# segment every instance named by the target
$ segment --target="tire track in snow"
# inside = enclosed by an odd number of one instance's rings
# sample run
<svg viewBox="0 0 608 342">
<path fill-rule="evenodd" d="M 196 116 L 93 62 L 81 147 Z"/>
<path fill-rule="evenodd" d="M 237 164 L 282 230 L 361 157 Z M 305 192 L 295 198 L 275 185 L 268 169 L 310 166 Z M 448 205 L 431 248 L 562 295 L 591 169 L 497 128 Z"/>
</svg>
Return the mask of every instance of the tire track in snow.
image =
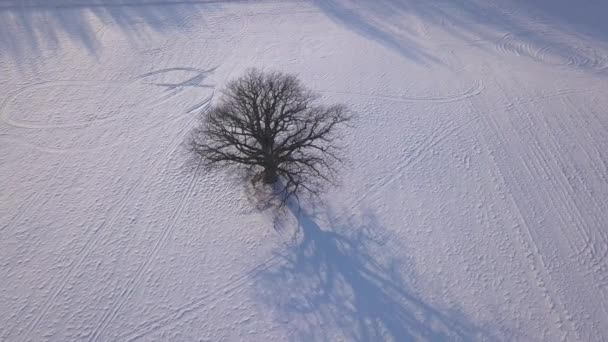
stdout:
<svg viewBox="0 0 608 342">
<path fill-rule="evenodd" d="M 124 289 L 118 299 L 102 318 L 99 323 L 94 329 L 88 341 L 97 341 L 103 334 L 120 310 L 130 296 L 135 290 L 139 284 L 142 278 L 151 265 L 161 249 L 165 246 L 168 238 L 174 230 L 177 222 L 181 215 L 188 200 L 192 194 L 195 187 L 195 183 L 201 163 L 199 163 L 189 182 L 187 189 L 184 193 L 169 221 L 161 233 L 158 239 L 146 257 L 144 261 L 137 270 L 134 276 L 127 283 Z"/>
<path fill-rule="evenodd" d="M 53 290 L 52 294 L 48 297 L 39 313 L 30 324 L 24 336 L 24 341 L 28 340 L 31 333 L 38 325 L 44 316 L 52 306 L 63 291 L 74 273 L 80 266 L 89 254 L 93 250 L 100 235 L 98 233 L 109 226 L 113 226 L 118 219 L 119 215 L 122 210 L 134 195 L 139 187 L 148 180 L 161 163 L 178 148 L 189 131 L 196 121 L 197 116 L 193 115 L 191 119 L 177 135 L 170 145 L 134 184 L 117 204 L 114 213 L 98 227 L 94 230 L 92 234 L 81 251 L 77 253 L 77 259 L 69 268 L 59 282 L 59 285 Z M 212 103 L 210 99 L 208 106 Z"/>
<path fill-rule="evenodd" d="M 555 322 L 557 330 L 560 332 L 562 341 L 569 339 L 570 334 L 574 336 L 577 341 L 581 339 L 573 325 L 572 319 L 561 300 L 557 300 L 557 295 L 547 286 L 546 279 L 551 279 L 547 266 L 531 231 L 529 223 L 525 217 L 521 206 L 515 198 L 508 185 L 507 179 L 515 179 L 508 170 L 501 168 L 492 153 L 488 153 L 500 178 L 501 183 L 505 185 L 506 195 L 515 210 L 516 217 L 521 223 L 516 224 L 514 227 L 517 234 L 517 240 L 521 248 L 520 253 L 524 255 L 533 278 L 544 299 L 547 301 L 547 308 L 558 316 L 559 320 Z M 487 131 L 492 133 L 498 137 L 501 143 L 509 140 L 503 134 L 501 128 L 491 115 L 485 116 L 480 111 L 475 103 L 471 99 L 470 104 L 482 123 L 487 127 Z M 506 93 L 496 78 L 494 81 L 506 98 Z M 569 331 L 564 331 L 564 320 L 570 325 L 567 329 Z M 505 176 L 505 172 L 509 177 Z"/>
</svg>

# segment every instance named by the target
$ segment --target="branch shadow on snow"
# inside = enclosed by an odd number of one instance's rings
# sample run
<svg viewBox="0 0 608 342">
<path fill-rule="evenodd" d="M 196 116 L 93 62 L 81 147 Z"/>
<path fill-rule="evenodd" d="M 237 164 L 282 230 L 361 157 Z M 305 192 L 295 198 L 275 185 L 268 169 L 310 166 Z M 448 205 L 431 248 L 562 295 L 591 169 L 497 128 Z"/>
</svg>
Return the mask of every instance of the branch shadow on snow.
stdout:
<svg viewBox="0 0 608 342">
<path fill-rule="evenodd" d="M 0 0 L 0 57 L 9 57 L 21 68 L 25 62 L 24 57 L 39 56 L 44 52 L 64 49 L 68 42 L 82 49 L 91 55 L 98 56 L 102 46 L 101 38 L 106 25 L 113 25 L 134 45 L 154 33 L 181 32 L 190 25 L 205 25 L 204 21 L 200 20 L 188 24 L 187 19 L 198 13 L 217 9 L 222 5 L 222 1 L 206 0 L 46 0 Z"/>
<path fill-rule="evenodd" d="M 539 59 L 537 53 L 542 53 L 541 57 L 576 67 L 593 65 L 593 70 L 608 76 L 608 23 L 603 16 L 608 10 L 608 3 L 604 1 L 592 1 L 574 4 L 569 0 L 497 1 L 475 0 L 308 0 L 312 5 L 338 24 L 395 51 L 408 60 L 425 64 L 442 63 L 436 54 L 443 48 L 442 42 L 433 42 L 433 36 L 426 36 L 428 30 L 438 29 L 449 33 L 455 43 L 496 53 L 496 49 L 491 49 L 506 35 L 512 35 L 511 40 L 501 47 L 517 56 Z M 150 33 L 181 32 L 189 25 L 206 25 L 201 19 L 188 23 L 188 18 L 195 14 L 219 8 L 233 1 L 223 0 L 0 0 L 0 57 L 9 56 L 17 66 L 23 66 L 25 57 L 39 55 L 44 51 L 61 49 L 65 38 L 96 57 L 103 46 L 100 40 L 103 29 L 93 23 L 92 18 L 117 27 L 132 41 L 136 42 Z M 565 42 L 560 35 L 547 34 L 547 30 L 567 35 L 569 39 Z"/>
<path fill-rule="evenodd" d="M 453 38 L 451 44 L 466 46 L 472 49 L 482 49 L 493 54 L 497 53 L 496 46 L 516 56 L 526 57 L 545 63 L 555 63 L 573 67 L 583 67 L 595 72 L 608 74 L 608 22 L 604 18 L 608 8 L 608 3 L 604 1 L 593 1 L 577 4 L 567 0 L 498 1 L 476 0 L 431 0 L 427 1 L 411 0 L 311 0 L 314 4 L 336 22 L 349 29 L 396 51 L 406 58 L 421 63 L 438 62 L 437 51 L 445 49 L 444 42 L 432 42 L 432 36 L 426 36 L 429 30 L 439 30 L 447 33 Z M 508 36 L 510 40 L 506 43 L 500 40 Z"/>
<path fill-rule="evenodd" d="M 410 31 L 406 30 L 405 34 L 400 34 L 389 29 L 388 26 L 380 23 L 388 24 L 392 17 L 385 12 L 390 9 L 385 2 L 370 4 L 363 1 L 325 0 L 313 0 L 313 3 L 326 14 L 329 18 L 361 35 L 377 42 L 397 52 L 404 57 L 415 62 L 427 64 L 428 62 L 439 63 L 440 61 L 430 53 L 426 51 L 421 45 L 413 39 L 416 34 Z M 403 14 L 403 11 L 393 12 L 393 15 Z"/>
<path fill-rule="evenodd" d="M 349 341 L 379 341 L 390 340 L 399 341 L 420 340 L 433 341 L 494 339 L 488 332 L 472 323 L 457 310 L 442 310 L 424 301 L 408 285 L 408 280 L 415 280 L 415 275 L 411 270 L 411 260 L 391 255 L 391 245 L 396 242 L 386 229 L 382 228 L 373 213 L 365 213 L 360 221 L 339 221 L 329 218 L 328 229 L 321 228 L 315 217 L 289 204 L 289 212 L 296 218 L 298 227 L 293 240 L 276 252 L 278 262 L 254 275 L 256 295 L 265 312 L 270 312 L 276 323 L 284 325 L 293 341 L 329 341 L 345 339 Z"/>
</svg>

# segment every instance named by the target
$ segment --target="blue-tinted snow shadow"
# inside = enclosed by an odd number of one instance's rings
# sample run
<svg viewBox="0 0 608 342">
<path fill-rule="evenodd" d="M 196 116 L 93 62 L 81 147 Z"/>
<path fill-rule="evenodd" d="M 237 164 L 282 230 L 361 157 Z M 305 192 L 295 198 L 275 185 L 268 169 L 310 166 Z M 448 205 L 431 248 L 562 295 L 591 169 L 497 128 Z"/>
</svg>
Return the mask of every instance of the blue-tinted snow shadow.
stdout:
<svg viewBox="0 0 608 342">
<path fill-rule="evenodd" d="M 437 50 L 428 48 L 435 43 L 423 33 L 427 28 L 441 27 L 453 36 L 455 44 L 473 44 L 469 47 L 489 50 L 506 33 L 515 35 L 514 46 L 503 46 L 517 55 L 533 54 L 535 50 L 550 47 L 549 52 L 555 54 L 554 58 L 573 58 L 595 66 L 594 72 L 600 71 L 607 76 L 608 60 L 608 23 L 603 16 L 608 10 L 608 1 L 591 1 L 574 5 L 569 0 L 497 1 L 475 0 L 308 0 L 328 17 L 340 25 L 397 52 L 406 59 L 423 64 L 441 63 Z M 43 51 L 62 48 L 63 42 L 66 38 L 96 56 L 103 47 L 99 39 L 99 27 L 91 22 L 91 17 L 97 17 L 101 22 L 114 24 L 127 36 L 134 41 L 151 30 L 158 32 L 179 32 L 184 29 L 185 19 L 194 14 L 221 8 L 226 4 L 236 2 L 247 3 L 256 1 L 222 0 L 0 0 L 0 57 L 9 56 L 18 66 L 23 64 L 23 57 L 31 56 Z M 578 42 L 573 38 L 564 42 L 558 36 L 546 34 L 540 27 L 548 27 L 573 37 L 579 37 L 584 41 Z M 418 23 L 409 23 L 406 18 L 419 18 Z M 531 52 L 518 47 L 532 46 Z M 190 25 L 204 25 L 198 21 L 193 21 Z M 591 49 L 599 49 L 598 53 L 589 53 Z M 581 49 L 582 44 L 590 49 Z M 479 44 L 481 40 L 488 44 Z"/>
<path fill-rule="evenodd" d="M 566 0 L 538 0 L 526 1 L 512 0 L 498 1 L 476 0 L 430 0 L 426 1 L 412 0 L 309 0 L 329 17 L 344 27 L 398 52 L 408 59 L 425 64 L 437 62 L 437 51 L 429 48 L 435 44 L 440 51 L 444 42 L 432 42 L 433 36 L 426 37 L 424 31 L 429 28 L 442 30 L 451 34 L 452 43 L 496 53 L 495 47 L 505 35 L 511 35 L 514 39 L 501 48 L 514 55 L 539 60 L 536 52 L 543 51 L 549 59 L 564 59 L 564 63 L 572 67 L 608 75 L 608 23 L 604 15 L 608 10 L 608 2 L 594 1 L 576 4 Z M 406 22 L 408 18 L 419 18 L 417 23 Z M 547 34 L 547 29 L 560 34 Z M 565 41 L 561 34 L 566 35 L 570 38 Z M 425 44 L 420 43 L 426 39 Z"/>
<path fill-rule="evenodd" d="M 373 213 L 369 212 L 356 219 L 341 221 L 328 216 L 328 226 L 324 229 L 317 222 L 317 218 L 291 205 L 288 210 L 297 218 L 298 229 L 293 239 L 275 252 L 278 262 L 254 275 L 256 296 L 264 312 L 269 312 L 276 324 L 283 325 L 292 341 L 330 341 L 344 338 L 349 341 L 382 341 L 386 340 L 405 341 L 415 340 L 446 341 L 497 340 L 490 331 L 470 321 L 457 308 L 443 309 L 426 302 L 407 285 L 417 277 L 405 252 L 398 256 L 390 254 L 398 244 L 398 240 L 382 227 Z"/>
<path fill-rule="evenodd" d="M 220 8 L 224 2 L 211 0 L 193 1 L 120 0 L 1 0 L 0 6 L 0 57 L 9 57 L 17 67 L 25 68 L 25 57 L 40 56 L 44 51 L 62 50 L 67 41 L 86 51 L 96 57 L 103 48 L 100 37 L 104 25 L 111 25 L 119 30 L 130 42 L 135 42 L 152 32 L 182 32 L 189 25 L 205 25 L 200 20 L 188 24 L 187 19 L 198 13 L 203 13 Z"/>
<path fill-rule="evenodd" d="M 404 57 L 412 61 L 425 64 L 434 63 L 440 63 L 440 60 L 433 56 L 433 54 L 422 47 L 420 43 L 415 41 L 413 32 L 406 30 L 400 34 L 388 29 L 391 23 L 391 19 L 402 14 L 407 13 L 401 9 L 389 15 L 392 6 L 387 7 L 387 4 L 382 1 L 370 5 L 371 2 L 335 0 L 313 0 L 314 4 L 326 14 L 329 18 L 361 35 L 379 43 L 397 52 Z"/>
</svg>

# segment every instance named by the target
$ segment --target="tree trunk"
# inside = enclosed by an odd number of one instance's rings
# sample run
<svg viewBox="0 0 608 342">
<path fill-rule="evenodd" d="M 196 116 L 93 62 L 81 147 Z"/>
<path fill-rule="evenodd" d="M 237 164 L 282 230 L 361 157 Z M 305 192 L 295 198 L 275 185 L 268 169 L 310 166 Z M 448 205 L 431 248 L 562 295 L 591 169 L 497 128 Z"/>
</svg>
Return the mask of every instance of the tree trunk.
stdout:
<svg viewBox="0 0 608 342">
<path fill-rule="evenodd" d="M 278 180 L 278 176 L 275 167 L 266 167 L 263 173 L 263 183 L 266 184 L 273 184 Z"/>
<path fill-rule="evenodd" d="M 264 153 L 264 165 L 263 184 L 271 184 L 275 183 L 278 179 L 277 172 L 277 166 L 275 162 L 273 152 L 274 140 L 270 133 L 267 131 L 264 137 L 262 146 Z"/>
</svg>

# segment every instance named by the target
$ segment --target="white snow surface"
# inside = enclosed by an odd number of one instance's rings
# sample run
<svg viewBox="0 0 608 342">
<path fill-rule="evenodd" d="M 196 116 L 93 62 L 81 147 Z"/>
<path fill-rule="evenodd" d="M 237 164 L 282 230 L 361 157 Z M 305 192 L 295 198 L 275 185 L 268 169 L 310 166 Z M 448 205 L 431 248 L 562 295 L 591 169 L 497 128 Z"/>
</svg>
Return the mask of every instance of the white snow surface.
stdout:
<svg viewBox="0 0 608 342">
<path fill-rule="evenodd" d="M 254 1 L 154 0 L 0 0 L 0 341 L 21 341 L 608 341 L 608 2 L 601 0 L 368 0 Z M 199 170 L 183 144 L 198 115 L 215 102 L 223 85 L 250 67 L 296 73 L 327 102 L 347 103 L 359 117 L 344 141 L 349 164 L 339 173 L 342 183 L 319 200 L 303 202 L 301 211 L 292 207 L 279 221 L 271 211 L 256 208 L 244 181 L 227 172 Z"/>
</svg>

